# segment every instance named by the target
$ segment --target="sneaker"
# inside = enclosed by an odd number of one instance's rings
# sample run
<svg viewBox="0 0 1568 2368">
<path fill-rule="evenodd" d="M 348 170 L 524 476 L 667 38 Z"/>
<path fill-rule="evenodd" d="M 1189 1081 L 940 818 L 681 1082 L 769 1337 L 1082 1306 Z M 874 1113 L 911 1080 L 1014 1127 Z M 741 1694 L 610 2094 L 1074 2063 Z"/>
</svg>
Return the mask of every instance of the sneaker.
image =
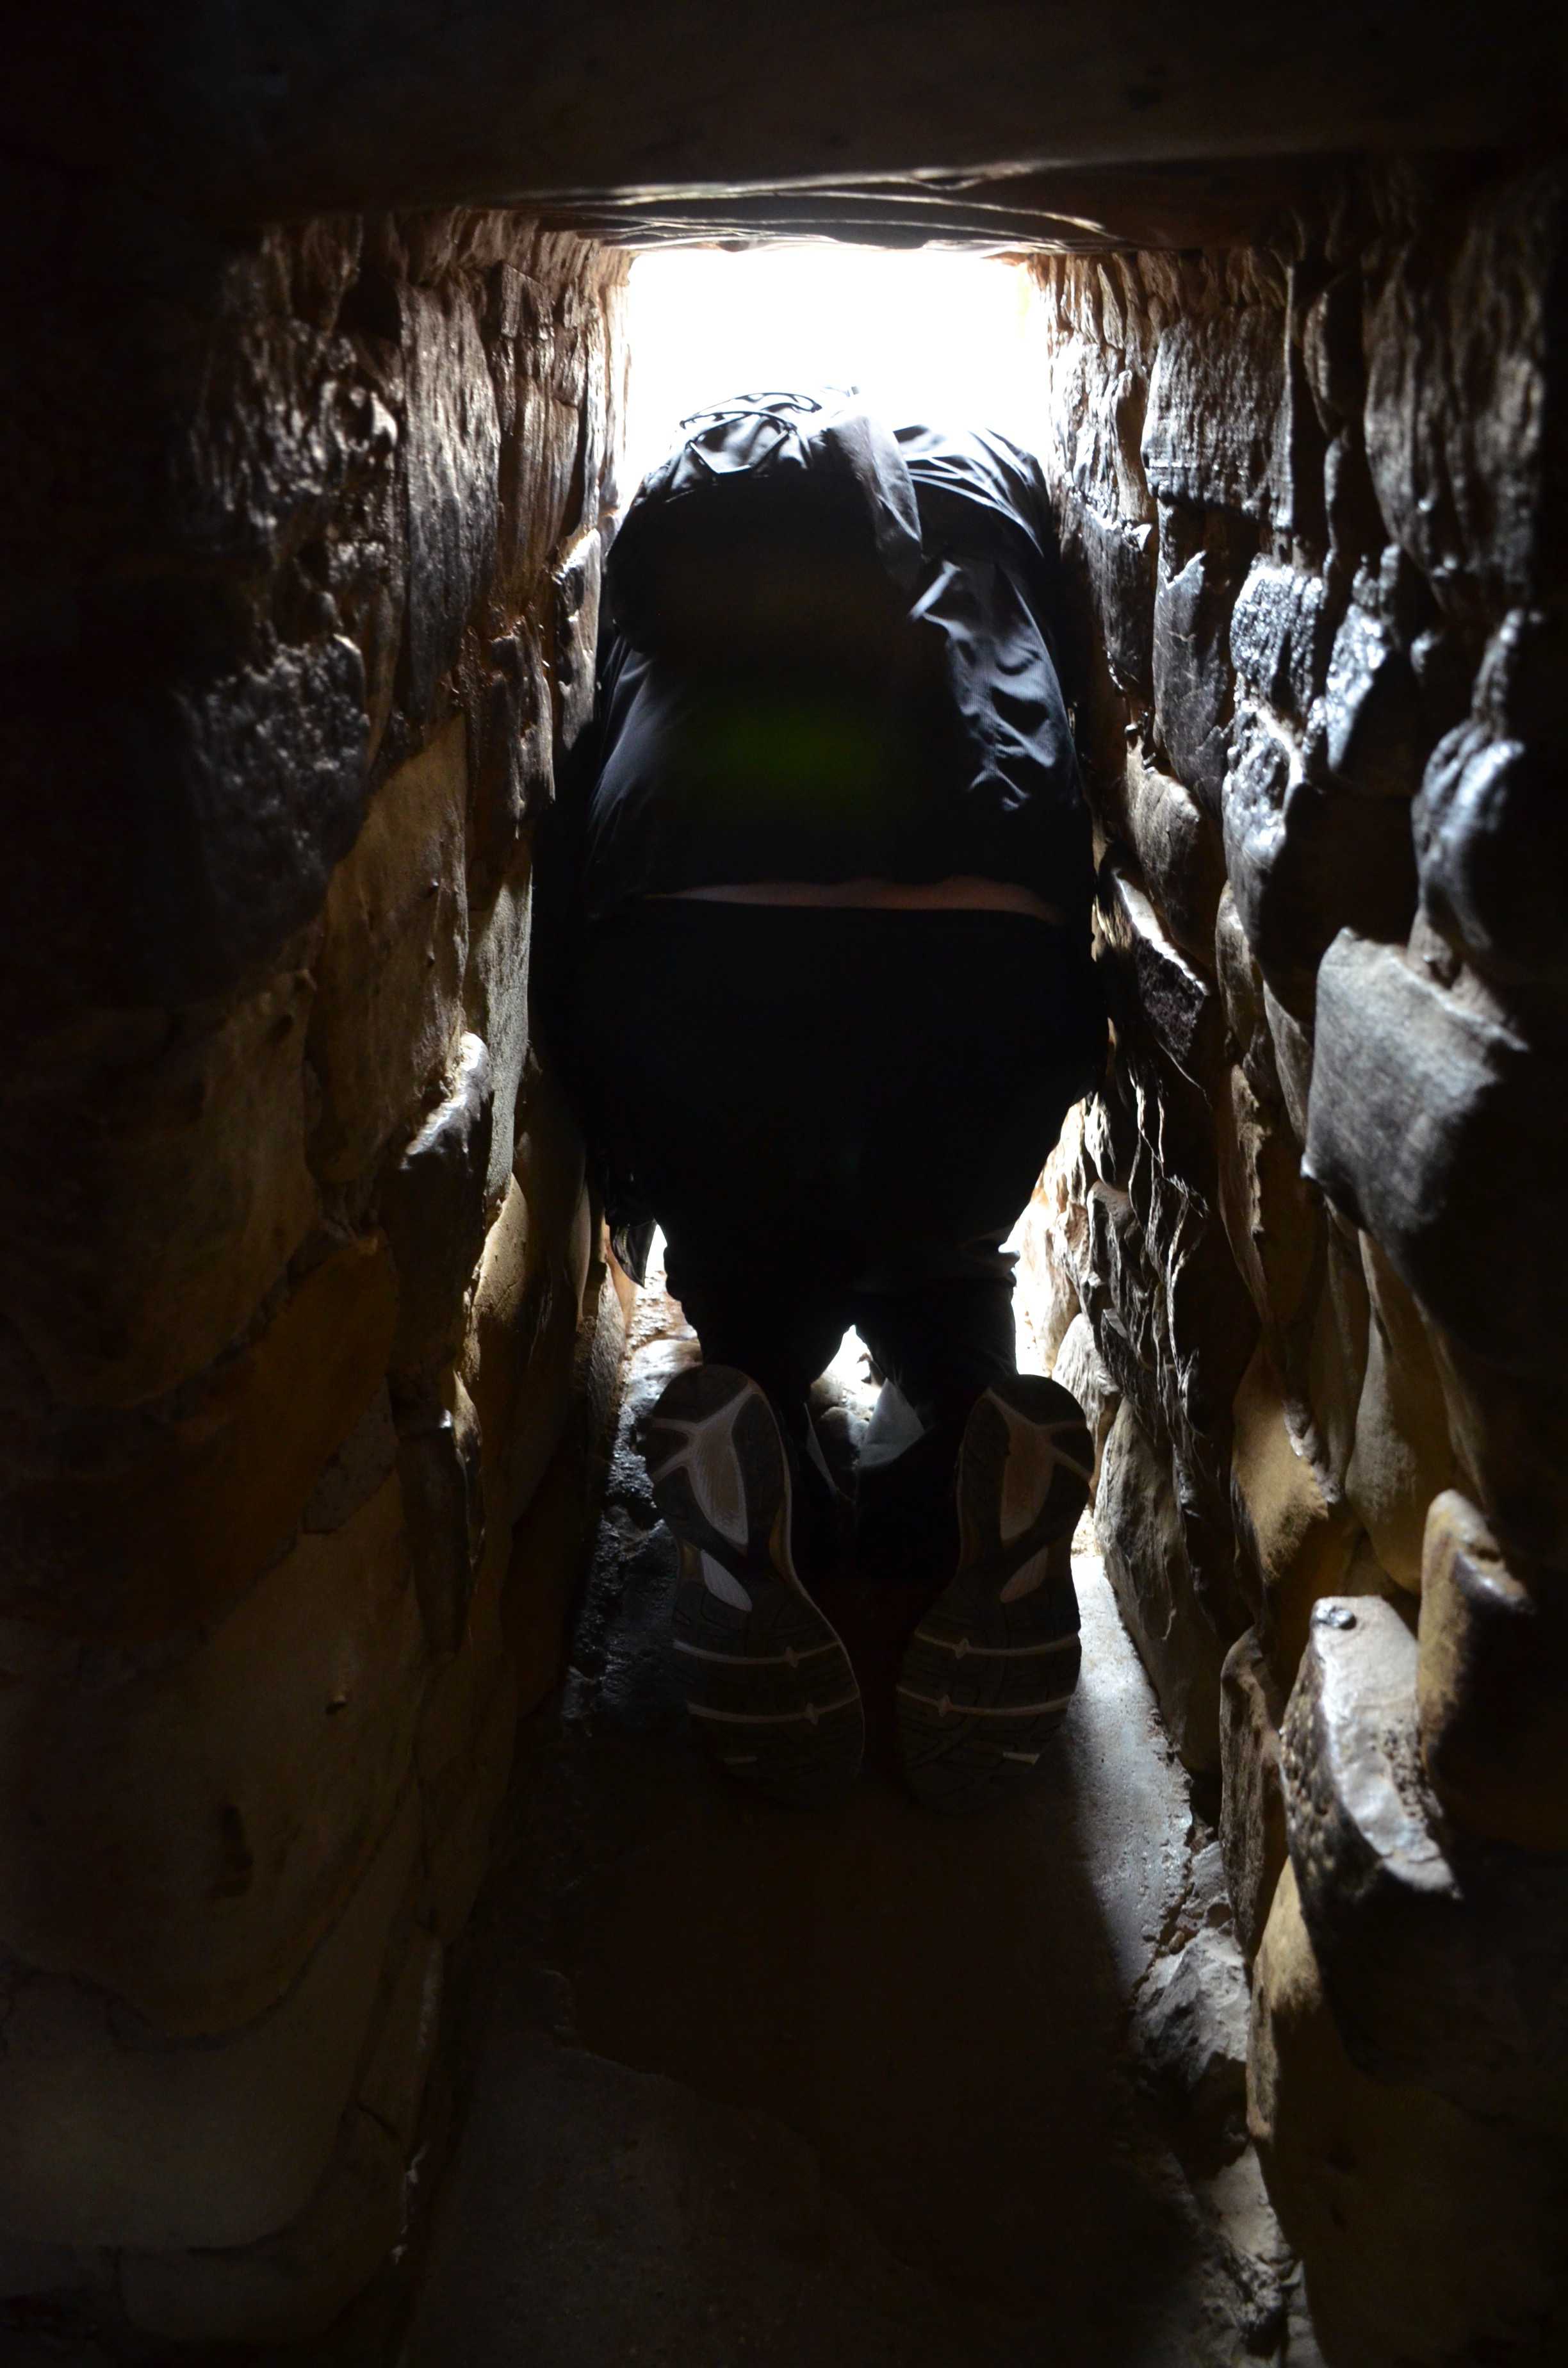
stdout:
<svg viewBox="0 0 1568 2368">
<path fill-rule="evenodd" d="M 676 1374 L 662 1395 L 650 1420 L 645 1451 L 655 1502 L 679 1544 L 679 1565 L 674 1618 L 674 1651 L 686 1680 L 687 1710 L 708 1749 L 729 1772 L 776 1799 L 799 1806 L 824 1806 L 846 1792 L 860 1767 L 865 1731 L 858 1687 L 840 1637 L 804 1589 L 795 1568 L 791 1544 L 793 1494 L 790 1457 L 774 1411 L 760 1386 L 734 1368 L 699 1364 Z"/>
<path fill-rule="evenodd" d="M 1092 1476 L 1092 1447 L 1082 1411 L 1065 1388 L 1041 1376 L 1016 1376 L 992 1384 L 969 1413 L 954 1478 L 960 1548 L 955 1574 L 921 1620 L 905 1651 L 895 1695 L 900 1754 L 910 1788 L 925 1804 L 952 1812 L 980 1808 L 1029 1778 L 1071 1699 L 1080 1668 L 1079 1614 L 1071 1575 L 1071 1541 Z"/>
</svg>

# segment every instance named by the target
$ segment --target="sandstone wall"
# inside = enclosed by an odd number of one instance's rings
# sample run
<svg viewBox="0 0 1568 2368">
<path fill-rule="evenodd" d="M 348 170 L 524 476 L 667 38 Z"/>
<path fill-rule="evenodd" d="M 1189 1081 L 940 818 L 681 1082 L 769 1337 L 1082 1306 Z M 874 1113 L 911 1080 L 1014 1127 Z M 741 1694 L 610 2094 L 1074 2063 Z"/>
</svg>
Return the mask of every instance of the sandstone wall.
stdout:
<svg viewBox="0 0 1568 2368">
<path fill-rule="evenodd" d="M 149 2339 L 284 2341 L 323 2328 L 399 2242 L 449 1948 L 473 1901 L 519 1713 L 551 1681 L 575 1545 L 585 1412 L 613 1388 L 621 1334 L 574 1133 L 530 1053 L 526 1013 L 531 829 L 591 695 L 600 549 L 624 359 L 617 323 L 624 259 L 500 213 L 336 220 L 231 238 L 123 199 L 106 219 L 66 187 L 39 209 L 34 259 L 51 328 L 19 401 L 24 461 L 15 482 L 4 1015 L 11 1051 L 0 1087 L 0 2297 L 85 2289 Z"/>
<path fill-rule="evenodd" d="M 1090 1406 L 1102 1446 L 1096 1518 L 1119 1600 L 1189 1767 L 1221 1780 L 1224 1845 L 1238 1924 L 1256 1970 L 1252 2110 L 1283 2218 L 1305 2253 L 1324 2350 L 1337 2362 L 1563 2356 L 1563 2138 L 1568 2095 L 1568 1401 L 1562 1379 L 1568 858 L 1562 780 L 1568 495 L 1562 180 L 1551 171 L 1382 175 L 1343 187 L 1270 249 L 1041 262 L 1051 363 L 1044 457 L 1056 494 L 1078 637 L 1079 719 L 1102 855 L 1097 927 L 1116 1007 L 1112 1072 L 1051 1162 L 1030 1222 L 1050 1259 L 1057 1370 Z"/>
</svg>

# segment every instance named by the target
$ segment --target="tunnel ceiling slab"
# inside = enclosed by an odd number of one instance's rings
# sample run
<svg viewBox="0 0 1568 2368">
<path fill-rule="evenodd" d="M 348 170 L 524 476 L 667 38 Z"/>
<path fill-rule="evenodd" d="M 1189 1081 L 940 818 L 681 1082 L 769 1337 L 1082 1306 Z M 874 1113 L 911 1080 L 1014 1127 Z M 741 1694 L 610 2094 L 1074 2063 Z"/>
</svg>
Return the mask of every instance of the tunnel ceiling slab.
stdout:
<svg viewBox="0 0 1568 2368">
<path fill-rule="evenodd" d="M 1371 11 L 1354 0 L 1283 12 L 1226 0 L 1176 16 L 1158 0 L 1129 0 L 1114 16 L 1084 1 L 889 10 L 868 0 L 807 0 L 786 17 L 710 4 L 658 12 L 619 0 L 592 11 L 482 0 L 460 12 L 430 0 L 327 0 L 308 10 L 183 0 L 153 13 L 94 0 L 85 11 L 37 12 L 16 48 L 0 117 L 8 144 L 29 158 L 138 188 L 159 201 L 238 221 L 380 206 L 515 203 L 631 240 L 682 228 L 755 234 L 822 226 L 899 241 L 946 236 L 983 244 L 1139 243 L 1163 222 L 1159 244 L 1200 242 L 1233 196 L 1222 172 L 1186 180 L 1143 168 L 1374 151 L 1547 143 L 1561 134 L 1568 95 L 1568 16 L 1522 6 L 1500 12 L 1471 0 L 1392 0 Z M 1083 167 L 1121 171 L 1116 222 L 1102 187 L 1082 183 Z M 1178 191 L 1192 204 L 1189 220 L 1169 219 Z"/>
</svg>

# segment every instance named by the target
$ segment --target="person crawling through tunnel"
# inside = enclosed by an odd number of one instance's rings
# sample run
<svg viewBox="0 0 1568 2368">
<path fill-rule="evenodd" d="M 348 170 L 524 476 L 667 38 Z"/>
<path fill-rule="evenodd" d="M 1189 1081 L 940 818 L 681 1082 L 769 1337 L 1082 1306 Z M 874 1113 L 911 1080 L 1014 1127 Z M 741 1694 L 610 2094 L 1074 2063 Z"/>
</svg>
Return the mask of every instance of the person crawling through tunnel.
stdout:
<svg viewBox="0 0 1568 2368">
<path fill-rule="evenodd" d="M 973 1808 L 1027 1781 L 1074 1689 L 1080 1653 L 1068 1547 L 1090 1480 L 1091 1448 L 1080 1407 L 1058 1383 L 1017 1371 L 1010 1256 L 1002 1249 L 1072 1107 L 1099 1079 L 1108 1024 L 1090 952 L 1091 833 L 1052 650 L 1053 531 L 1037 464 L 996 434 L 883 425 L 850 396 L 767 393 L 688 419 L 683 442 L 639 489 L 608 557 L 595 715 L 575 746 L 538 853 L 535 998 L 540 1029 L 582 1123 L 621 1259 L 640 1280 L 653 1224 L 665 1233 L 670 1286 L 698 1334 L 704 1360 L 669 1383 L 645 1446 L 656 1502 L 680 1545 L 674 1644 L 694 1725 L 724 1769 L 781 1800 L 818 1805 L 840 1794 L 859 1770 L 865 1725 L 858 1676 L 812 1585 L 836 1510 L 807 1394 L 853 1325 L 884 1380 L 855 1476 L 854 1556 L 878 1586 L 903 1590 L 908 1631 L 892 1684 L 898 1754 L 915 1796 L 936 1808 Z"/>
</svg>

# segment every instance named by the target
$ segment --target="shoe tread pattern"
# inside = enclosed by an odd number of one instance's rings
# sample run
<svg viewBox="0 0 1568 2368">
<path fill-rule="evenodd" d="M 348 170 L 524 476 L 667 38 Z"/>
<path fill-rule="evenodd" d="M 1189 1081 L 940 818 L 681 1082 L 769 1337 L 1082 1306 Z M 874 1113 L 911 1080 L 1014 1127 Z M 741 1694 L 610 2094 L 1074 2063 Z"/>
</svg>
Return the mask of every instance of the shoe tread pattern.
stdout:
<svg viewBox="0 0 1568 2368">
<path fill-rule="evenodd" d="M 1064 1715 L 1080 1669 L 1079 1614 L 1071 1575 L 1071 1538 L 1087 1495 L 1093 1450 L 1081 1409 L 1064 1388 L 1040 1376 L 1019 1376 L 994 1385 L 978 1401 L 966 1425 L 955 1481 L 960 1543 L 955 1576 L 922 1618 L 906 1650 L 898 1680 L 897 1709 L 901 1757 L 911 1789 L 928 1805 L 956 1812 L 980 1808 L 1030 1780 L 1040 1753 Z"/>
<path fill-rule="evenodd" d="M 680 1549 L 672 1641 L 692 1724 L 709 1752 L 731 1773 L 771 1796 L 795 1805 L 820 1806 L 840 1797 L 858 1772 L 865 1735 L 858 1690 L 843 1644 L 801 1584 L 790 1553 L 791 1482 L 787 1457 L 775 1417 L 760 1387 L 734 1369 L 698 1365 L 675 1377 L 650 1422 L 646 1450 L 655 1500 Z"/>
</svg>

